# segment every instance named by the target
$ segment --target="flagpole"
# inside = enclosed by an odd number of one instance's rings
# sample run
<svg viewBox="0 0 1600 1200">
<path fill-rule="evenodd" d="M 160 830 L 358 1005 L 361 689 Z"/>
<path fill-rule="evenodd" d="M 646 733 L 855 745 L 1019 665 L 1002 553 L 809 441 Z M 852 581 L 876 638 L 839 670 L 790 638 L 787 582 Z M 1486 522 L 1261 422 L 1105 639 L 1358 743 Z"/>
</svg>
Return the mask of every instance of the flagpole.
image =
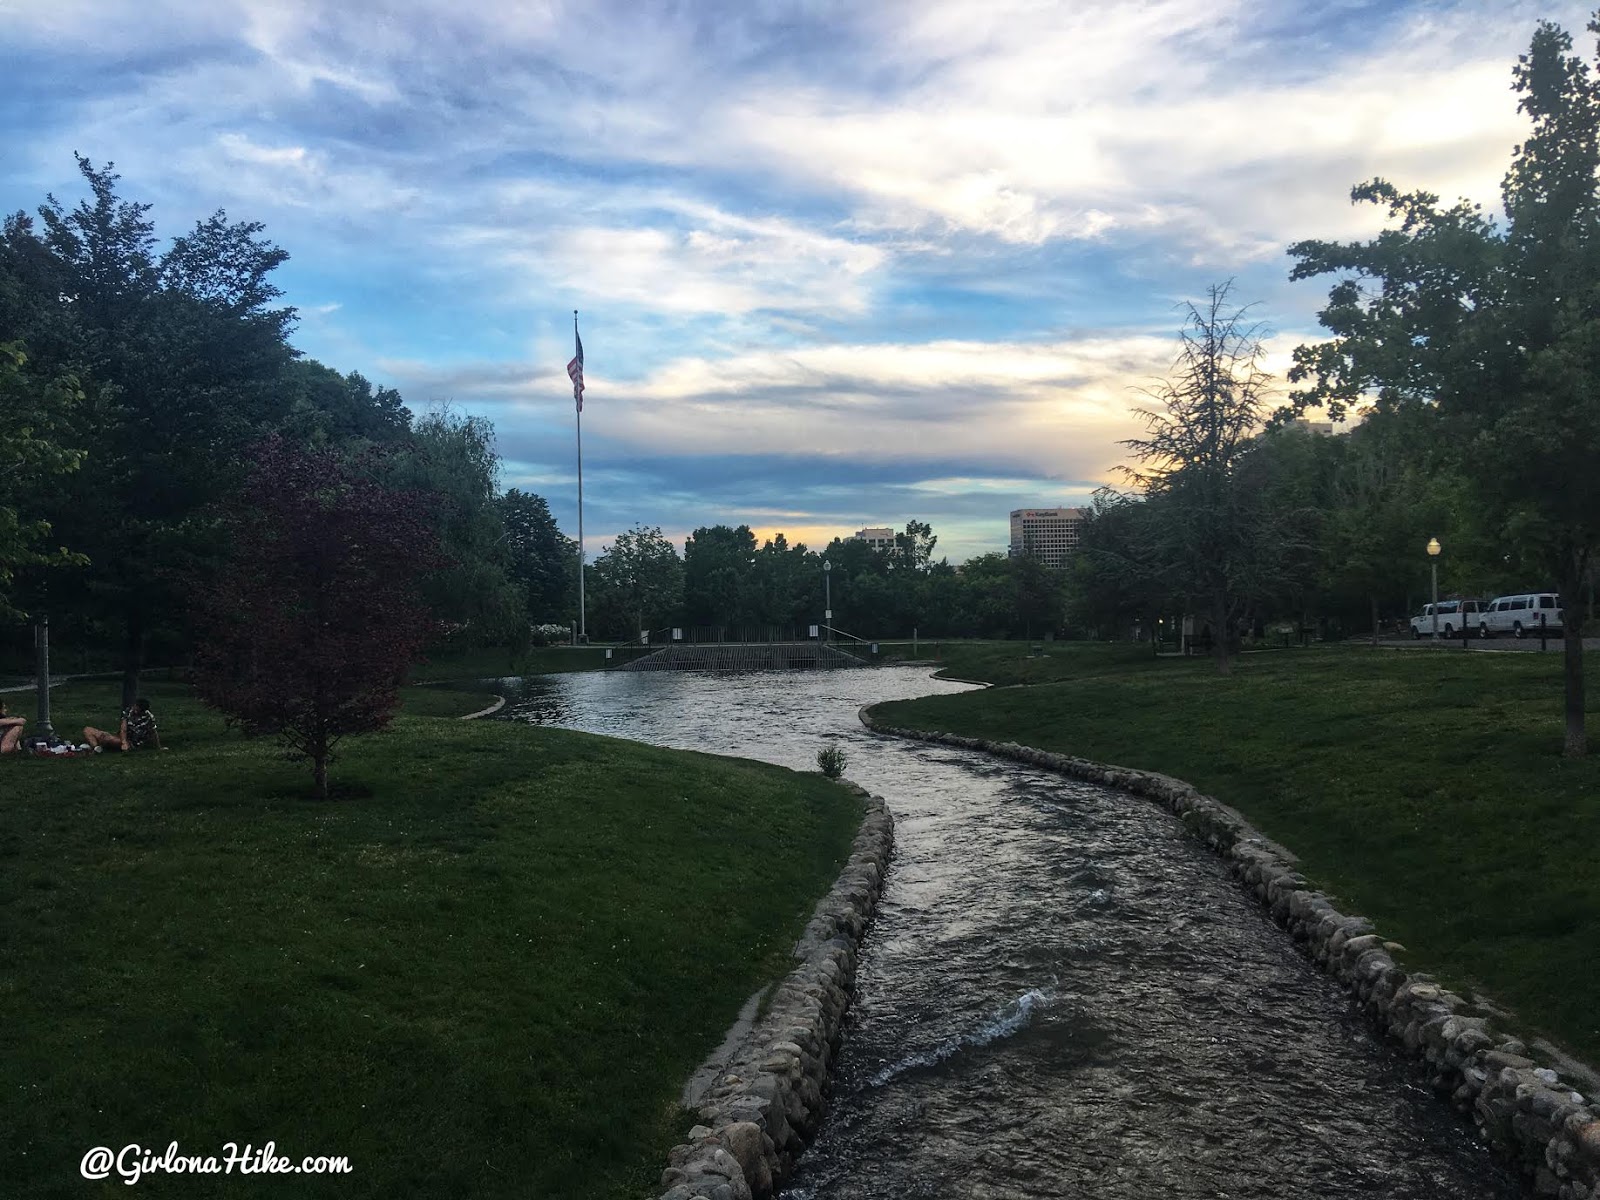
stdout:
<svg viewBox="0 0 1600 1200">
<path fill-rule="evenodd" d="M 578 509 L 578 549 L 579 561 L 578 584 L 580 611 L 579 643 L 584 645 L 587 641 L 586 629 L 584 525 L 583 520 L 583 494 L 581 425 L 582 403 L 580 391 L 576 399 Z M 578 335 L 578 312 L 574 309 L 574 320 L 575 342 Z"/>
</svg>

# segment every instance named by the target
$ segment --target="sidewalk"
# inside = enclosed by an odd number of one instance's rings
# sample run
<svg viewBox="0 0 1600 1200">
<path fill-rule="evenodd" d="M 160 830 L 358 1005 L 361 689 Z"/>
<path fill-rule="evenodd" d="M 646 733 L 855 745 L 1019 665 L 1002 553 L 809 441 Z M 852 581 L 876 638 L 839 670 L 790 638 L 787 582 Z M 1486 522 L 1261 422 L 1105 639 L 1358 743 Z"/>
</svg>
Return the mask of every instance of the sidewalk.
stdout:
<svg viewBox="0 0 1600 1200">
<path fill-rule="evenodd" d="M 36 677 L 29 677 L 23 682 L 10 682 L 22 677 L 0 677 L 0 694 L 31 692 L 36 691 Z M 71 680 L 92 679 L 121 679 L 121 672 L 109 673 L 100 673 L 55 675 L 50 676 L 50 688 L 54 689 Z"/>
<path fill-rule="evenodd" d="M 1541 650 L 1537 635 L 1518 640 L 1512 637 L 1498 637 L 1483 639 L 1474 636 L 1467 639 L 1467 650 L 1489 653 L 1498 652 L 1537 653 Z M 1440 638 L 1436 641 L 1430 638 L 1414 639 L 1407 637 L 1381 638 L 1378 644 L 1384 647 L 1418 649 L 1445 648 L 1461 649 L 1461 639 L 1458 635 L 1450 639 Z M 1552 636 L 1547 639 L 1546 653 L 1563 653 L 1565 643 L 1560 636 Z M 1585 651 L 1600 650 L 1600 637 L 1584 637 L 1583 644 Z M 1368 639 L 1351 639 L 1352 643 Z"/>
</svg>

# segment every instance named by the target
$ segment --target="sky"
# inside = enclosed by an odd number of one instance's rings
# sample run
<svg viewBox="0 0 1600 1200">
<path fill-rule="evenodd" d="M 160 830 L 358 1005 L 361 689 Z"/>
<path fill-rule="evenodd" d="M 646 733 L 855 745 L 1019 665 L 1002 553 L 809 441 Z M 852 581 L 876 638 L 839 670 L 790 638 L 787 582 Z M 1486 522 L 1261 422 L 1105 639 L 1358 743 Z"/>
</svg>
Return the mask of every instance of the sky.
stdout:
<svg viewBox="0 0 1600 1200">
<path fill-rule="evenodd" d="M 585 349 L 584 534 L 591 555 L 632 525 L 658 526 L 679 545 L 696 526 L 743 523 L 816 546 L 865 526 L 929 521 L 952 563 L 1006 547 L 1010 509 L 1081 504 L 1125 462 L 1140 392 L 1170 371 L 1186 304 L 1227 279 L 1263 326 L 1267 365 L 1282 378 L 1294 345 L 1316 339 L 1327 279 L 1290 283 L 1287 248 L 1298 239 L 1369 237 L 1382 214 L 1349 204 L 1351 185 L 1373 177 L 1498 208 L 1499 181 L 1526 126 L 1509 85 L 1539 19 L 1558 21 L 1592 57 L 1585 6 L 1508 0 L 1058 0 L 717 0 L 491 3 L 208 0 L 0 0 L 0 210 L 33 209 L 51 192 L 70 205 L 85 193 L 72 154 L 117 164 L 125 197 L 151 202 L 160 234 L 172 237 L 215 210 L 258 222 L 291 256 L 276 280 L 300 314 L 293 341 L 307 356 L 399 389 L 416 412 L 444 403 L 494 422 L 504 484 L 543 494 L 568 534 L 578 528 L 571 314 L 578 309 Z"/>
</svg>

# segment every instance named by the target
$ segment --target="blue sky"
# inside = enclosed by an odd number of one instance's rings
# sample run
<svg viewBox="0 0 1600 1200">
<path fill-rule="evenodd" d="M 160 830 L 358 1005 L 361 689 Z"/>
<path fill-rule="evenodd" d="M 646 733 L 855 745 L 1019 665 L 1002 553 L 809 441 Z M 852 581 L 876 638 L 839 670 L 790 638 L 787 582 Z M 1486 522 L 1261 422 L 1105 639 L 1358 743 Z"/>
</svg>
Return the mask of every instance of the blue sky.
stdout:
<svg viewBox="0 0 1600 1200">
<path fill-rule="evenodd" d="M 660 526 L 677 541 L 699 524 L 743 522 L 814 545 L 863 526 L 929 520 L 953 562 L 1004 546 L 1010 509 L 1082 502 L 1121 463 L 1136 391 L 1170 366 L 1181 303 L 1228 277 L 1269 328 L 1269 365 L 1281 372 L 1294 344 L 1314 338 L 1323 283 L 1289 284 L 1286 245 L 1303 237 L 1355 237 L 1375 230 L 1375 214 L 1348 205 L 1350 185 L 1373 176 L 1494 205 L 1511 149 L 1525 131 L 1508 84 L 1539 17 L 1559 21 L 1589 50 L 1585 7 L 1572 4 L 1246 0 L 974 0 L 521 4 L 2 0 L 9 84 L 0 94 L 5 153 L 0 208 L 34 208 L 48 191 L 77 200 L 73 151 L 117 164 L 127 196 L 150 201 L 166 235 L 217 209 L 257 221 L 293 256 L 278 279 L 301 314 L 294 341 L 310 357 L 400 388 L 414 410 L 445 402 L 494 420 L 506 483 L 544 494 L 568 532 L 576 530 L 570 313 L 581 309 L 589 388 L 584 416 L 586 541 L 592 553 L 634 522 Z"/>
</svg>

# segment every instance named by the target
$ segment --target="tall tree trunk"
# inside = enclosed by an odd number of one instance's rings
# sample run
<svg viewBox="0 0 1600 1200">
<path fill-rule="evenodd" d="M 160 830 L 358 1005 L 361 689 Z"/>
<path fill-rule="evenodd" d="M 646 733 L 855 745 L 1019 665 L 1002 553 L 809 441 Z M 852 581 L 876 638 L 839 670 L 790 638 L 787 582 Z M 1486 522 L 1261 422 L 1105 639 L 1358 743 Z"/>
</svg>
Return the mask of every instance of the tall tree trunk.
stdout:
<svg viewBox="0 0 1600 1200">
<path fill-rule="evenodd" d="M 1583 643 L 1581 626 L 1570 620 L 1564 631 L 1565 653 L 1565 709 L 1566 723 L 1564 754 L 1568 757 L 1578 758 L 1586 756 L 1585 695 L 1585 683 L 1583 671 Z"/>
<path fill-rule="evenodd" d="M 1369 598 L 1371 617 L 1371 645 L 1375 647 L 1379 644 L 1380 634 L 1379 607 L 1379 601 L 1376 594 L 1370 594 Z"/>
<path fill-rule="evenodd" d="M 1219 592 L 1213 597 L 1212 610 L 1213 650 L 1218 674 L 1224 676 L 1230 676 L 1232 667 L 1227 625 L 1227 600 L 1225 594 Z"/>
<path fill-rule="evenodd" d="M 329 742 L 326 729 L 326 722 L 321 720 L 319 712 L 319 728 L 308 744 L 307 751 L 313 762 L 314 792 L 317 799 L 328 799 L 328 762 L 330 755 Z"/>
<path fill-rule="evenodd" d="M 137 606 L 131 606 L 125 616 L 125 636 L 123 658 L 122 708 L 129 708 L 139 695 L 141 677 L 145 655 L 145 635 L 143 613 Z"/>
<path fill-rule="evenodd" d="M 1582 758 L 1587 754 L 1585 715 L 1585 683 L 1583 669 L 1583 627 L 1587 614 L 1584 592 L 1584 578 L 1588 555 L 1578 555 L 1569 570 L 1569 577 L 1561 582 L 1561 595 L 1563 606 L 1565 707 L 1565 732 L 1564 755 L 1570 758 Z"/>
</svg>

